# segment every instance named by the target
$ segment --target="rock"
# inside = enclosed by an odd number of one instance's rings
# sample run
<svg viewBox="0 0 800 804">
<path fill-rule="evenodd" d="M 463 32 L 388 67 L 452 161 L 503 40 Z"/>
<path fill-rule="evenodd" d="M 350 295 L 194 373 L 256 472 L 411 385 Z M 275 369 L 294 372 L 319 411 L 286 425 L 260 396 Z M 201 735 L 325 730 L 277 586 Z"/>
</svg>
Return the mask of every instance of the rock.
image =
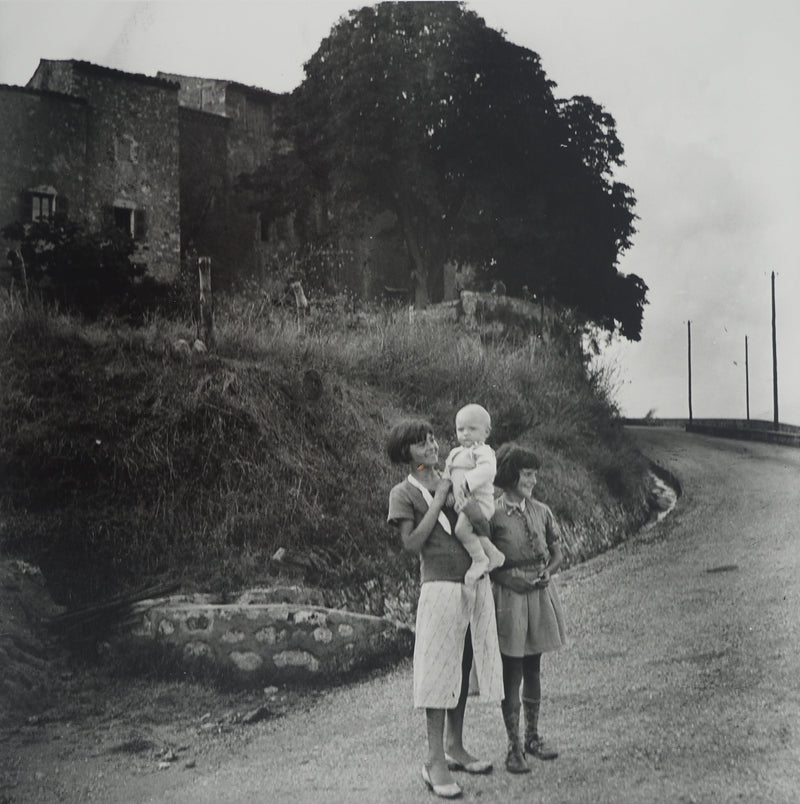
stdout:
<svg viewBox="0 0 800 804">
<path fill-rule="evenodd" d="M 261 705 L 256 708 L 246 713 L 242 718 L 242 722 L 246 724 L 251 724 L 270 717 L 272 713 L 269 707 L 265 705 Z"/>
<path fill-rule="evenodd" d="M 188 342 L 184 339 L 178 339 L 172 343 L 172 352 L 178 357 L 183 358 L 187 358 L 191 356 L 191 349 Z"/>
</svg>

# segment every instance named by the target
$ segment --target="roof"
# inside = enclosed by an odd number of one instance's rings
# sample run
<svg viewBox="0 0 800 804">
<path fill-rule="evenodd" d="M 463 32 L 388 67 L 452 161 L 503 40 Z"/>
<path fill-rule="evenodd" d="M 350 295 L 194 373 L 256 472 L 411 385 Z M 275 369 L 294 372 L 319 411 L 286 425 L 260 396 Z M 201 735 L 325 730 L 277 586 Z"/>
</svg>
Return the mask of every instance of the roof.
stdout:
<svg viewBox="0 0 800 804">
<path fill-rule="evenodd" d="M 239 91 L 258 96 L 265 99 L 273 99 L 281 97 L 284 93 L 278 93 L 262 88 L 250 85 L 243 84 L 233 80 L 176 74 L 166 73 L 160 70 L 157 75 L 167 80 L 171 80 L 179 83 L 182 79 L 186 79 L 194 81 L 207 81 L 222 85 Z"/>
<path fill-rule="evenodd" d="M 8 91 L 53 98 L 70 102 L 82 105 L 87 105 L 86 99 L 63 93 L 51 90 L 37 89 L 24 86 L 4 84 L 0 84 L 0 91 Z"/>
<path fill-rule="evenodd" d="M 39 63 L 70 63 L 76 70 L 86 73 L 119 78 L 165 89 L 179 90 L 179 85 L 175 82 L 160 77 L 128 72 L 95 64 L 90 62 L 79 60 L 54 60 L 42 59 Z"/>
</svg>

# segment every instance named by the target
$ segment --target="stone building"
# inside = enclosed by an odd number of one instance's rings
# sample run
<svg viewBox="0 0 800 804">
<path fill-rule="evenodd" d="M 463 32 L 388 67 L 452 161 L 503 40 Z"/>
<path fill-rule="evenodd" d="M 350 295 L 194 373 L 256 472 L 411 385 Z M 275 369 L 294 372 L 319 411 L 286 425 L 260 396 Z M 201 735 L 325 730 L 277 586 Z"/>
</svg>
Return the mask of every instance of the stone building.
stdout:
<svg viewBox="0 0 800 804">
<path fill-rule="evenodd" d="M 252 172 L 289 145 L 276 137 L 276 119 L 287 96 L 226 80 L 162 73 L 154 77 L 129 73 L 76 60 L 42 60 L 26 87 L 0 85 L 0 227 L 15 220 L 34 220 L 63 212 L 95 229 L 110 221 L 130 232 L 137 244 L 137 258 L 155 278 L 168 281 L 177 277 L 184 255 L 195 253 L 212 257 L 214 285 L 223 288 L 239 277 L 265 277 L 275 270 L 276 254 L 300 245 L 304 234 L 295 231 L 293 215 L 279 220 L 262 220 L 260 213 L 246 208 L 234 190 L 238 175 Z M 346 259 L 338 260 L 336 282 L 366 299 L 380 296 L 384 288 L 408 282 L 407 256 L 386 215 L 365 223 L 363 237 L 341 248 Z M 0 243 L 3 256 L 10 244 Z"/>
<path fill-rule="evenodd" d="M 147 264 L 150 274 L 161 279 L 174 278 L 180 265 L 178 85 L 162 79 L 118 71 L 83 62 L 42 60 L 26 87 L 0 86 L 0 226 L 15 220 L 34 220 L 63 212 L 95 229 L 110 221 L 129 230 L 137 244 L 137 258 Z"/>
<path fill-rule="evenodd" d="M 268 267 L 269 253 L 269 222 L 262 221 L 259 213 L 242 208 L 233 189 L 238 174 L 251 172 L 268 161 L 280 146 L 275 137 L 275 117 L 282 95 L 230 81 L 163 73 L 158 77 L 178 85 L 180 160 L 181 238 L 184 251 L 193 248 L 199 253 L 211 256 L 217 281 L 226 284 L 237 276 L 261 276 Z"/>
</svg>

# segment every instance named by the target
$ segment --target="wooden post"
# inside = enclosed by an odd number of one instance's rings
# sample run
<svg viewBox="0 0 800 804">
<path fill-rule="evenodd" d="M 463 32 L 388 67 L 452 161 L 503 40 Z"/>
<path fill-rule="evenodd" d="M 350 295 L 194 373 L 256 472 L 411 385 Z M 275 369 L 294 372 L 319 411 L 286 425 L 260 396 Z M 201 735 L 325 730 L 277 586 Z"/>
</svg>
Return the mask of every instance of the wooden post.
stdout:
<svg viewBox="0 0 800 804">
<path fill-rule="evenodd" d="M 772 316 L 772 342 L 773 364 L 773 391 L 774 423 L 777 429 L 779 422 L 778 399 L 777 355 L 776 332 L 776 314 L 775 291 L 775 272 L 773 271 L 771 275 Z"/>
<path fill-rule="evenodd" d="M 692 377 L 691 354 L 691 322 L 687 320 L 688 346 L 688 394 L 689 416 L 689 421 L 691 425 L 693 419 L 692 406 Z"/>
<path fill-rule="evenodd" d="M 197 260 L 198 264 L 199 284 L 200 322 L 199 326 L 200 330 L 198 336 L 208 350 L 214 346 L 213 301 L 211 287 L 211 257 L 201 255 Z"/>
<path fill-rule="evenodd" d="M 748 345 L 748 336 L 745 334 L 745 364 L 746 386 L 746 417 L 748 422 L 750 419 L 749 390 L 749 368 Z"/>
<path fill-rule="evenodd" d="M 27 269 L 24 257 L 23 256 L 21 247 L 13 248 L 8 252 L 8 258 L 12 266 L 20 265 L 19 266 L 26 302 L 29 298 L 29 290 L 27 276 Z"/>
<path fill-rule="evenodd" d="M 297 318 L 298 322 L 301 318 L 309 313 L 309 304 L 304 292 L 300 280 L 294 280 L 290 282 L 289 286 L 293 293 L 295 301 L 296 320 Z"/>
</svg>

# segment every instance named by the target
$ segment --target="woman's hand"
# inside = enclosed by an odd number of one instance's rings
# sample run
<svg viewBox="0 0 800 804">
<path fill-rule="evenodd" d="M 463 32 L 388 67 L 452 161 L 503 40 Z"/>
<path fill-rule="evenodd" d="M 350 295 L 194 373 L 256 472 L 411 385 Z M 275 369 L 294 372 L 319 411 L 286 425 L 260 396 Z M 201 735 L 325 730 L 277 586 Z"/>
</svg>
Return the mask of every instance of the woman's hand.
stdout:
<svg viewBox="0 0 800 804">
<path fill-rule="evenodd" d="M 451 489 L 452 484 L 450 479 L 446 478 L 441 478 L 438 482 L 433 498 L 435 504 L 436 502 L 440 509 L 446 505 L 447 497 Z"/>
<path fill-rule="evenodd" d="M 548 569 L 544 569 L 540 574 L 536 583 L 535 582 L 535 586 L 543 588 L 549 585 L 550 579 L 550 573 Z"/>
</svg>

